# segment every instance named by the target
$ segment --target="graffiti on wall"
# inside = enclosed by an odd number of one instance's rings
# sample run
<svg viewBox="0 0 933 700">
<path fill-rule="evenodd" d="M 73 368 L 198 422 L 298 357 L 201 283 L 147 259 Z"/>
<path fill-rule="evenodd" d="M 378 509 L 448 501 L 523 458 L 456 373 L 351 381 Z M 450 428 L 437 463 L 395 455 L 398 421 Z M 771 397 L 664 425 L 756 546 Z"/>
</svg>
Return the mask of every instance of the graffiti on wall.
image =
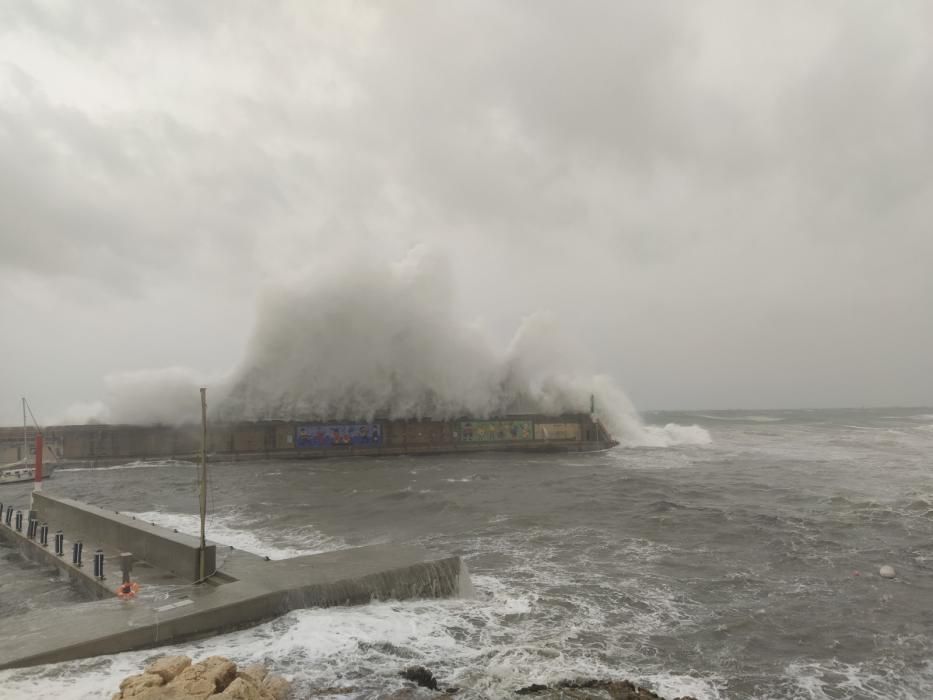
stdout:
<svg viewBox="0 0 933 700">
<path fill-rule="evenodd" d="M 504 420 L 502 421 L 477 421 L 461 422 L 460 427 L 460 433 L 462 441 L 473 442 L 503 441 L 520 440 L 532 440 L 532 421 L 520 420 L 516 421 Z"/>
<path fill-rule="evenodd" d="M 332 424 L 308 424 L 296 426 L 295 444 L 296 448 L 325 448 L 345 446 L 366 446 L 371 447 L 382 446 L 382 432 L 379 424 L 369 423 L 334 423 Z"/>
<path fill-rule="evenodd" d="M 536 423 L 534 427 L 535 440 L 580 440 L 580 424 L 573 422 L 569 423 Z"/>
</svg>

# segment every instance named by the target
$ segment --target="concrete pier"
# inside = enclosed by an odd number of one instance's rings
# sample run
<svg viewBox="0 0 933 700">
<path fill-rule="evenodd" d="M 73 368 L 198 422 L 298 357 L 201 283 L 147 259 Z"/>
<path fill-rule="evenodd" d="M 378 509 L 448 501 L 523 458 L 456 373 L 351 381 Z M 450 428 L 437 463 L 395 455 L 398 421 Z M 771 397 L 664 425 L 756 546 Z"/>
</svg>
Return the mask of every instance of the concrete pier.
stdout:
<svg viewBox="0 0 933 700">
<path fill-rule="evenodd" d="M 205 584 L 192 585 L 180 564 L 173 572 L 138 557 L 131 577 L 142 585 L 138 598 L 127 601 L 117 599 L 113 592 L 121 581 L 116 544 L 86 539 L 84 567 L 72 566 L 70 547 L 62 557 L 0 522 L 0 537 L 15 544 L 24 556 L 58 568 L 97 600 L 64 610 L 35 611 L 4 620 L 4 633 L 0 639 L 0 669 L 48 663 L 145 648 L 212 635 L 256 624 L 298 608 L 360 604 L 375 600 L 452 597 L 468 587 L 468 574 L 457 556 L 436 557 L 415 546 L 377 545 L 273 561 L 216 544 L 219 569 Z M 153 525 L 144 524 L 73 501 L 44 494 L 34 502 L 39 515 L 65 513 L 79 524 L 84 517 L 93 520 L 101 538 L 111 533 L 101 522 L 113 521 L 113 540 L 130 533 L 143 538 L 135 530 L 140 527 L 147 538 L 165 538 L 166 550 L 154 546 L 150 551 L 166 551 L 179 544 L 178 534 Z M 97 547 L 108 552 L 104 582 L 93 578 L 90 558 Z M 49 519 L 50 532 L 61 529 Z"/>
</svg>

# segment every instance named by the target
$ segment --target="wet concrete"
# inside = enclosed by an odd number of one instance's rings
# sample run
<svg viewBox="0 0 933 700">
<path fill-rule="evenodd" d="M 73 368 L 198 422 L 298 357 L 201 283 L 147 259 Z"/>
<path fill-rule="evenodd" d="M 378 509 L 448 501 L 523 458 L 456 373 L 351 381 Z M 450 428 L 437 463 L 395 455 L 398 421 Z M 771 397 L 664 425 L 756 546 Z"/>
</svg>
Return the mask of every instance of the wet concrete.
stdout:
<svg viewBox="0 0 933 700">
<path fill-rule="evenodd" d="M 70 546 L 60 558 L 47 548 L 17 531 L 0 523 L 0 537 L 15 545 L 26 557 L 54 567 L 99 600 L 54 610 L 39 610 L 6 619 L 0 643 L 0 668 L 22 667 L 157 646 L 215 634 L 249 626 L 298 608 L 361 604 L 375 600 L 452 597 L 468 586 L 468 574 L 457 556 L 435 556 L 419 548 L 395 545 L 376 545 L 273 561 L 216 543 L 219 570 L 202 585 L 192 584 L 177 575 L 143 560 L 134 563 L 132 579 L 142 586 L 135 600 L 119 600 L 113 592 L 121 581 L 118 557 L 120 548 L 101 541 L 86 541 L 84 566 L 72 566 Z M 93 577 L 90 555 L 99 547 L 105 551 L 105 580 Z M 177 533 L 149 525 L 151 535 L 177 539 Z M 68 507 L 67 500 L 44 495 L 57 501 L 56 507 Z"/>
</svg>

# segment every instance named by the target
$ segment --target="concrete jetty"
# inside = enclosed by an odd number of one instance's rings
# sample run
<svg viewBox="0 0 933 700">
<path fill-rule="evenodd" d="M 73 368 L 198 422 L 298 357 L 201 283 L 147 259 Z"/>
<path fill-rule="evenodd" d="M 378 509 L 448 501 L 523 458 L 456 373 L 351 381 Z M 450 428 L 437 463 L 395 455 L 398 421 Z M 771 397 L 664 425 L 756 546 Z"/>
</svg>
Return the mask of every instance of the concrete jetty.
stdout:
<svg viewBox="0 0 933 700">
<path fill-rule="evenodd" d="M 458 556 L 435 556 L 417 547 L 390 545 L 375 545 L 274 561 L 212 542 L 218 570 L 202 584 L 192 584 L 197 577 L 189 549 L 197 550 L 198 539 L 73 500 L 36 492 L 32 504 L 38 520 L 49 523 L 50 533 L 60 529 L 69 537 L 64 556 L 55 555 L 51 539 L 48 548 L 28 536 L 25 523 L 21 532 L 5 524 L 5 513 L 0 520 L 0 537 L 16 546 L 25 557 L 54 567 L 77 584 L 93 600 L 67 609 L 39 610 L 5 619 L 0 644 L 0 669 L 64 661 L 179 642 L 250 626 L 299 608 L 360 604 L 377 600 L 452 597 L 469 587 L 468 575 Z M 140 584 L 139 596 L 131 600 L 119 600 L 114 593 L 121 581 L 120 553 L 133 552 L 132 579 Z M 98 548 L 105 554 L 104 579 L 95 578 L 91 570 L 91 557 Z M 83 566 L 73 566 L 70 543 L 79 539 L 85 544 Z"/>
</svg>

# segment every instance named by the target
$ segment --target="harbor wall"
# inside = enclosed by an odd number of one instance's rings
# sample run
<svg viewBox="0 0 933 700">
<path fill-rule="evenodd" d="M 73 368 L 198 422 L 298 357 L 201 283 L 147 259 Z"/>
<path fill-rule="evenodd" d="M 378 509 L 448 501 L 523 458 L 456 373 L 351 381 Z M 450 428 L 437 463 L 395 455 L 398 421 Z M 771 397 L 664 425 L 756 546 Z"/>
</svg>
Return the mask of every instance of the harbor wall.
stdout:
<svg viewBox="0 0 933 700">
<path fill-rule="evenodd" d="M 587 413 L 552 416 L 532 414 L 479 419 L 434 420 L 430 419 L 351 421 L 263 421 L 247 423 L 211 423 L 208 435 L 208 452 L 213 456 L 230 458 L 264 456 L 309 458 L 345 455 L 379 455 L 500 450 L 557 451 L 589 451 L 608 448 L 616 444 L 601 423 Z M 201 448 L 201 426 L 142 426 L 97 424 L 45 428 L 46 437 L 59 447 L 60 461 L 103 462 L 115 460 L 189 458 L 197 456 Z M 15 428 L 0 429 L 0 446 L 20 440 Z"/>
<path fill-rule="evenodd" d="M 33 493 L 33 507 L 38 514 L 39 520 L 54 524 L 56 528 L 71 533 L 80 533 L 88 542 L 95 541 L 105 542 L 124 551 L 133 553 L 134 557 L 172 573 L 188 581 L 198 581 L 200 571 L 199 540 L 188 535 L 154 528 L 150 524 L 122 514 L 109 512 L 95 506 L 38 491 Z M 216 545 L 207 545 L 204 570 L 211 572 L 215 569 Z"/>
</svg>

